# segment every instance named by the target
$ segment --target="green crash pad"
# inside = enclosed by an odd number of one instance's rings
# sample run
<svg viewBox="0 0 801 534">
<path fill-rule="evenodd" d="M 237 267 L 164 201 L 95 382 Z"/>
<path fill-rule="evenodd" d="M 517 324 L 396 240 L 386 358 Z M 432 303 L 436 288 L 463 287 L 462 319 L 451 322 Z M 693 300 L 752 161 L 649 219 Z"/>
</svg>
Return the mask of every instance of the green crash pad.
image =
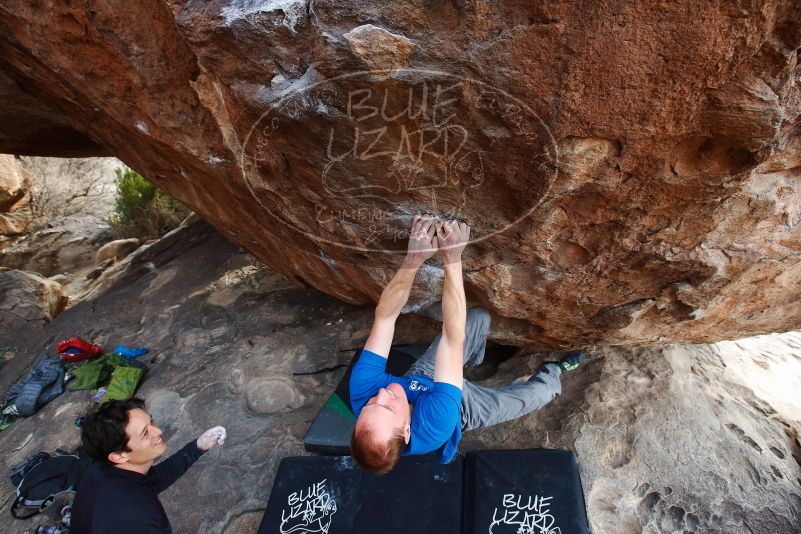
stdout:
<svg viewBox="0 0 801 534">
<path fill-rule="evenodd" d="M 304 440 L 304 447 L 309 452 L 331 455 L 349 455 L 349 445 L 356 418 L 351 408 L 349 386 L 352 367 L 357 360 L 358 354 L 351 363 L 336 389 L 319 411 L 306 434 Z M 400 376 L 404 374 L 411 366 L 427 349 L 429 345 L 399 345 L 392 347 L 388 358 L 387 371 L 392 374 Z"/>
</svg>

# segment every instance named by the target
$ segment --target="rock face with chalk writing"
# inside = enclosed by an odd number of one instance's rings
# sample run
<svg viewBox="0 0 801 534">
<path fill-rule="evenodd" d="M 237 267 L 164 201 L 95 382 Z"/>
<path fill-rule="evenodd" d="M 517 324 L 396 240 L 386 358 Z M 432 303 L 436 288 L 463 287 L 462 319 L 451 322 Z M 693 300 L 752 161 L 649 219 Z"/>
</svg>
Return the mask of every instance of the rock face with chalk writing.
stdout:
<svg viewBox="0 0 801 534">
<path fill-rule="evenodd" d="M 181 200 L 233 240 L 286 276 L 350 303 L 374 303 L 400 260 L 411 218 L 419 211 L 468 220 L 474 231 L 464 260 L 469 300 L 487 306 L 495 316 L 493 336 L 511 343 L 555 347 L 715 340 L 801 327 L 801 143 L 798 50 L 801 45 L 801 7 L 795 0 L 771 0 L 746 4 L 604 0 L 588 6 L 571 3 L 374 3 L 358 1 L 135 0 L 124 10 L 105 2 L 47 4 L 10 0 L 0 14 L 0 151 L 46 155 L 115 155 Z M 435 316 L 443 271 L 434 264 L 420 277 L 408 309 Z"/>
</svg>

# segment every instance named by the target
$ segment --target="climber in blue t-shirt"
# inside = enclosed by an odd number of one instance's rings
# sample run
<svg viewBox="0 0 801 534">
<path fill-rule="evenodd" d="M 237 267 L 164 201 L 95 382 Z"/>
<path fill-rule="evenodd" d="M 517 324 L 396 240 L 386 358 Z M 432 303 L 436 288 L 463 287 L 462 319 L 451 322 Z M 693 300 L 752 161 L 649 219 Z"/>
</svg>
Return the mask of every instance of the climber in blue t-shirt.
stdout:
<svg viewBox="0 0 801 534">
<path fill-rule="evenodd" d="M 352 405 L 355 413 L 359 414 L 368 402 L 373 401 L 378 407 L 382 407 L 382 397 L 388 397 L 387 408 L 392 409 L 392 401 L 405 399 L 413 407 L 411 421 L 407 432 L 405 424 L 401 424 L 402 432 L 395 436 L 397 449 L 402 451 L 402 455 L 427 453 L 441 449 L 439 456 L 444 464 L 452 459 L 461 437 L 460 404 L 462 393 L 460 388 L 446 382 L 436 382 L 426 376 L 415 375 L 399 377 L 388 374 L 386 370 L 387 358 L 364 349 L 354 370 L 350 384 Z M 406 410 L 398 410 L 402 415 L 399 422 L 405 423 Z M 385 414 L 378 412 L 387 420 L 395 419 L 389 412 Z M 369 408 L 364 420 L 370 421 Z M 386 425 L 387 430 L 396 426 Z M 370 396 L 378 392 L 374 397 Z"/>
<path fill-rule="evenodd" d="M 490 314 L 479 306 L 466 310 L 462 276 L 461 254 L 469 237 L 470 228 L 465 224 L 418 217 L 413 223 L 407 255 L 399 270 L 382 293 L 375 314 L 375 321 L 365 347 L 353 368 L 350 381 L 351 406 L 358 417 L 351 441 L 351 454 L 360 466 L 380 474 L 391 471 L 401 455 L 436 453 L 443 463 L 449 462 L 455 454 L 463 431 L 488 427 L 523 416 L 544 406 L 561 393 L 561 375 L 577 367 L 586 358 L 583 351 L 571 351 L 559 361 L 544 362 L 534 374 L 499 387 L 485 387 L 463 379 L 463 368 L 482 364 L 490 325 Z M 402 378 L 386 373 L 387 357 L 392 341 L 396 320 L 407 301 L 414 278 L 421 265 L 438 250 L 444 259 L 444 285 L 442 301 L 443 331 Z"/>
<path fill-rule="evenodd" d="M 384 290 L 376 307 L 374 324 L 358 362 L 353 369 L 350 383 L 351 401 L 354 412 L 358 417 L 351 442 L 351 453 L 359 465 L 377 473 L 385 473 L 393 468 L 401 454 L 422 454 L 439 450 L 441 461 L 448 462 L 454 455 L 461 436 L 461 406 L 463 379 L 463 354 L 467 310 L 463 284 L 461 255 L 469 238 L 470 227 L 465 223 L 418 216 L 413 220 L 407 254 L 399 270 Z M 392 376 L 385 369 L 397 319 L 408 298 L 415 275 L 424 262 L 438 251 L 444 260 L 444 284 L 442 301 L 443 329 L 437 347 L 432 379 L 423 375 Z"/>
</svg>

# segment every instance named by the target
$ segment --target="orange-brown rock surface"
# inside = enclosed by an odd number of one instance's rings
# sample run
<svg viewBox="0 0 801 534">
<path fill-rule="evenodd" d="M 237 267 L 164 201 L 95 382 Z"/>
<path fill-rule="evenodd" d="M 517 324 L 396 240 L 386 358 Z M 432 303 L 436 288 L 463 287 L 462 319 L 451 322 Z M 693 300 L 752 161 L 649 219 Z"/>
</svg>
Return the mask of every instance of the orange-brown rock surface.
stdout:
<svg viewBox="0 0 801 534">
<path fill-rule="evenodd" d="M 114 154 L 168 191 L 282 274 L 350 302 L 374 301 L 398 263 L 411 216 L 421 211 L 465 218 L 475 228 L 465 264 L 469 299 L 494 311 L 497 337 L 509 341 L 554 346 L 714 340 L 801 327 L 801 143 L 798 50 L 801 45 L 801 4 L 794 0 L 726 2 L 435 2 L 389 3 L 275 0 L 83 2 L 57 3 L 4 0 L 0 7 L 0 151 L 44 155 Z M 409 309 L 434 314 L 442 271 L 434 264 L 423 269 Z"/>
<path fill-rule="evenodd" d="M 0 154 L 0 250 L 2 250 L 3 236 L 14 235 L 24 232 L 29 226 L 31 221 L 30 213 L 23 212 L 27 202 L 26 195 L 30 186 L 30 176 L 13 156 Z"/>
</svg>

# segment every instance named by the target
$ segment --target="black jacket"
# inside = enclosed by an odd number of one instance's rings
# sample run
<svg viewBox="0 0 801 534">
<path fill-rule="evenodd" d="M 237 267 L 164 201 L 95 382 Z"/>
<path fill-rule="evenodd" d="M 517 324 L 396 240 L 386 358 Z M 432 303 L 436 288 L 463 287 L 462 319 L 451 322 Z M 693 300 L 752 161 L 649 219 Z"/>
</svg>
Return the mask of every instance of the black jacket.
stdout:
<svg viewBox="0 0 801 534">
<path fill-rule="evenodd" d="M 196 441 L 192 441 L 167 459 L 153 466 L 146 475 L 99 463 L 94 464 L 79 483 L 72 511 L 70 530 L 71 534 L 171 534 L 172 530 L 169 521 L 157 495 L 175 482 L 204 453 L 196 446 Z"/>
</svg>

